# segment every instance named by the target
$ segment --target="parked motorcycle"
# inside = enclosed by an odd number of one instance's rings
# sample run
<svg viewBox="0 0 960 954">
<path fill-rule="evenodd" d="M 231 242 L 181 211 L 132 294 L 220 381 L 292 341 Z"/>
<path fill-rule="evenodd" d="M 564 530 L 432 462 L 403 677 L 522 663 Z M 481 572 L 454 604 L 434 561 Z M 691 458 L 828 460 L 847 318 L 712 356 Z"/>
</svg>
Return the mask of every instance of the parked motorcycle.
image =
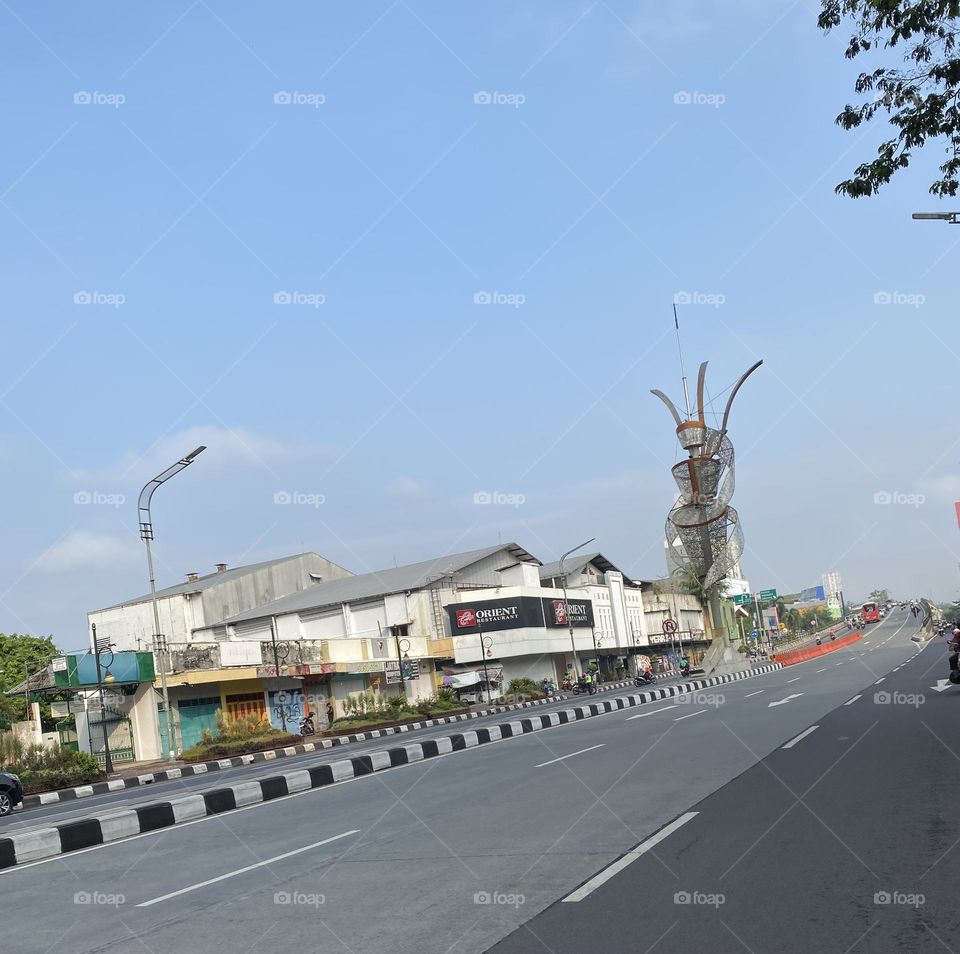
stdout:
<svg viewBox="0 0 960 954">
<path fill-rule="evenodd" d="M 301 720 L 299 726 L 299 734 L 302 736 L 315 735 L 315 726 L 312 712 L 308 712 Z"/>
<path fill-rule="evenodd" d="M 549 698 L 555 695 L 556 688 L 553 682 L 548 679 L 544 679 L 541 684 L 541 688 L 545 696 Z"/>
</svg>

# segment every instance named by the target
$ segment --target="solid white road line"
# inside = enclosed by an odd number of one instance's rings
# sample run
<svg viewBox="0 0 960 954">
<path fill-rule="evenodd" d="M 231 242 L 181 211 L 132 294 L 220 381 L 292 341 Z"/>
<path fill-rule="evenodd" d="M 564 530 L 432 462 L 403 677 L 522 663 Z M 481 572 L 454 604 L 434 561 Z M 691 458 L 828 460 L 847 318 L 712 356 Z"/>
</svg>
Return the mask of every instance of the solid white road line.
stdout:
<svg viewBox="0 0 960 954">
<path fill-rule="evenodd" d="M 794 682 L 799 681 L 801 677 L 796 677 L 793 679 L 788 680 L 787 684 L 790 684 Z"/>
<path fill-rule="evenodd" d="M 698 815 L 698 812 L 686 812 L 654 835 L 629 851 L 606 868 L 562 900 L 564 902 L 579 902 L 588 896 L 607 881 L 654 847 L 678 829 Z"/>
<path fill-rule="evenodd" d="M 702 709 L 677 718 L 673 721 L 681 721 L 688 718 L 704 713 L 709 710 Z"/>
<path fill-rule="evenodd" d="M 581 754 L 603 747 L 606 743 L 602 743 L 584 749 L 576 751 L 567 755 L 553 759 L 535 766 L 537 768 L 548 766 L 575 756 Z"/>
<path fill-rule="evenodd" d="M 885 677 L 881 677 L 880 679 L 876 680 L 875 684 L 879 684 L 883 682 L 885 679 Z"/>
<path fill-rule="evenodd" d="M 782 746 L 783 749 L 790 749 L 817 729 L 820 725 L 813 725 L 799 735 Z"/>
<path fill-rule="evenodd" d="M 678 704 L 672 704 L 658 709 L 628 717 L 627 721 L 647 717 L 670 709 L 679 708 Z"/>
<path fill-rule="evenodd" d="M 161 902 L 202 888 L 296 855 L 358 833 L 360 830 L 351 830 L 340 834 L 257 863 L 184 888 L 150 900 L 137 904 L 136 907 L 148 907 Z"/>
<path fill-rule="evenodd" d="M 759 690 L 752 692 L 745 695 L 744 698 L 749 698 L 757 694 L 763 693 L 766 690 Z"/>
<path fill-rule="evenodd" d="M 845 706 L 851 705 L 861 698 L 860 693 L 843 704 Z"/>
</svg>

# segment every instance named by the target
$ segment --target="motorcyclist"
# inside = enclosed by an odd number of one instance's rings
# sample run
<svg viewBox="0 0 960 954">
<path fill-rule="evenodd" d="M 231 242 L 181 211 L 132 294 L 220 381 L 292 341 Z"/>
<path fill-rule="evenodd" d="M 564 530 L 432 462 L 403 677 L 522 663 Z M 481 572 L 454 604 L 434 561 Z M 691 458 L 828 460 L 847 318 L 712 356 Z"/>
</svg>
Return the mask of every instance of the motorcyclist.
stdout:
<svg viewBox="0 0 960 954">
<path fill-rule="evenodd" d="M 951 652 L 949 658 L 950 676 L 949 674 L 950 681 L 955 683 L 960 682 L 960 663 L 958 663 L 958 656 L 960 656 L 960 627 L 953 629 L 952 637 L 948 647 Z"/>
</svg>

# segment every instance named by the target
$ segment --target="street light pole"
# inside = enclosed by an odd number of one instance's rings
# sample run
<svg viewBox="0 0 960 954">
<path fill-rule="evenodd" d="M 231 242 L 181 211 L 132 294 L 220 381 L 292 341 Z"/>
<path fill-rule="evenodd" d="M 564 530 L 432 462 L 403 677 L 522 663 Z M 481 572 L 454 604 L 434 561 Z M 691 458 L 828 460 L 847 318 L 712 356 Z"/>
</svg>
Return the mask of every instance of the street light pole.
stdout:
<svg viewBox="0 0 960 954">
<path fill-rule="evenodd" d="M 152 497 L 158 487 L 191 464 L 194 460 L 206 447 L 201 445 L 146 484 L 141 491 L 137 504 L 140 535 L 145 544 L 151 592 L 151 598 L 154 626 L 153 648 L 155 657 L 159 657 L 160 665 L 164 716 L 167 739 L 167 752 L 162 755 L 171 761 L 176 755 L 176 742 L 173 731 L 166 674 L 167 667 L 166 642 L 161 635 L 156 583 L 151 544 L 154 538 L 152 519 L 150 508 Z"/>
<path fill-rule="evenodd" d="M 278 645 L 276 637 L 276 617 L 272 615 L 270 630 L 275 673 L 277 680 L 277 692 L 276 697 L 281 721 L 282 731 L 286 734 L 287 728 L 284 703 L 281 699 L 282 690 L 280 684 L 280 667 Z M 289 647 L 285 647 L 284 660 L 289 653 Z"/>
<path fill-rule="evenodd" d="M 573 653 L 574 671 L 576 677 L 579 664 L 574 635 L 574 629 L 572 620 L 570 616 L 567 592 L 567 580 L 564 568 L 564 562 L 568 556 L 593 542 L 595 538 L 590 539 L 574 547 L 563 554 L 559 561 L 559 567 L 562 585 L 564 605 L 564 609 L 567 620 L 570 639 Z"/>
<path fill-rule="evenodd" d="M 939 220 L 948 222 L 950 224 L 960 224 L 960 213 L 956 212 L 934 212 L 930 213 L 920 212 L 914 212 L 911 219 L 918 220 Z"/>
<path fill-rule="evenodd" d="M 112 758 L 110 752 L 108 734 L 106 722 L 106 711 L 104 693 L 104 688 L 101 669 L 101 651 L 110 651 L 112 645 L 107 642 L 102 648 L 98 642 L 96 634 L 96 623 L 91 623 L 93 644 L 96 666 L 98 693 L 99 697 L 101 720 L 101 728 L 103 736 L 105 766 L 105 771 L 108 776 L 113 772 Z"/>
<path fill-rule="evenodd" d="M 484 637 L 482 629 L 482 625 L 478 615 L 477 620 L 477 628 L 480 641 L 481 654 L 484 674 L 484 680 L 486 691 L 486 700 L 489 705 L 491 700 L 489 679 L 486 658 L 487 660 L 488 643 L 489 637 Z"/>
</svg>

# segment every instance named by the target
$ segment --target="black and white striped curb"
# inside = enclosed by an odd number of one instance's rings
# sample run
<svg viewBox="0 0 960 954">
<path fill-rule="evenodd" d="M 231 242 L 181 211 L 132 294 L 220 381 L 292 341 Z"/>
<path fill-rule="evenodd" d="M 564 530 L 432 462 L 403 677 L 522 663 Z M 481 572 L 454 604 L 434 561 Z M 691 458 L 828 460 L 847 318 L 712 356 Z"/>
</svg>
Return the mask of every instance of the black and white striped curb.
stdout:
<svg viewBox="0 0 960 954">
<path fill-rule="evenodd" d="M 558 694 L 550 698 L 487 708 L 481 710 L 343 736 L 339 736 L 250 754 L 190 765 L 130 777 L 27 796 L 23 800 L 23 808 L 30 808 L 126 790 L 154 783 L 179 779 L 299 755 L 325 751 L 342 746 L 453 723 L 461 722 L 501 713 L 564 701 L 569 696 Z M 600 693 L 633 685 L 632 680 L 597 687 Z"/>
<path fill-rule="evenodd" d="M 551 712 L 429 740 L 260 779 L 248 781 L 183 797 L 80 819 L 65 824 L 34 829 L 0 839 L 0 869 L 13 867 L 143 834 L 324 786 L 494 742 L 692 692 L 783 668 L 778 664 L 770 664 L 753 670 L 718 676 Z"/>
</svg>

